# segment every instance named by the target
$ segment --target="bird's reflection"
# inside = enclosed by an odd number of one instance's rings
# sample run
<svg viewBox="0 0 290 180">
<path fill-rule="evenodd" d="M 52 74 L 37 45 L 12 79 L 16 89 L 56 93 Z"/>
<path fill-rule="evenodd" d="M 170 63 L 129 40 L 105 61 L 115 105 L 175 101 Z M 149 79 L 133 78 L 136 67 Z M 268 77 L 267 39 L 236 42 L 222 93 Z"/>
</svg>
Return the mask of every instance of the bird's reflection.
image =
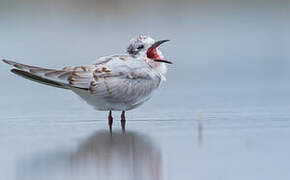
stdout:
<svg viewBox="0 0 290 180">
<path fill-rule="evenodd" d="M 126 133 L 117 132 L 109 133 L 105 131 L 101 131 L 96 133 L 85 141 L 72 156 L 71 163 L 73 169 L 81 172 L 86 171 L 105 179 L 152 179 L 156 180 L 161 178 L 161 154 L 155 147 L 154 149 L 152 142 L 146 137 L 134 132 L 124 132 Z"/>
<path fill-rule="evenodd" d="M 158 180 L 162 179 L 162 163 L 161 154 L 158 148 L 156 148 L 149 137 L 132 131 L 124 132 L 114 132 L 110 133 L 106 131 L 98 131 L 84 140 L 73 153 L 55 153 L 34 159 L 30 159 L 29 162 L 24 162 L 19 168 L 19 179 L 49 179 L 61 177 L 61 179 L 80 179 L 84 180 L 89 179 L 104 179 L 108 180 L 113 179 L 140 180 L 144 179 L 149 180 Z"/>
</svg>

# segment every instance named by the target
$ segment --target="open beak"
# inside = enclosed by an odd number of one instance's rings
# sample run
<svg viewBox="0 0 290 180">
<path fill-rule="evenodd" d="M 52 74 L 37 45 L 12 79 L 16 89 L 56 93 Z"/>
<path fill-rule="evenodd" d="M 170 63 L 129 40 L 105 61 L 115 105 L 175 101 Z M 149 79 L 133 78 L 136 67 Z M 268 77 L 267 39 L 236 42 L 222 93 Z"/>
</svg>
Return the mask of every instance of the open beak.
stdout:
<svg viewBox="0 0 290 180">
<path fill-rule="evenodd" d="M 162 44 L 169 41 L 170 40 L 159 40 L 161 41 L 156 41 L 149 49 L 148 47 L 147 53 L 147 57 L 155 61 L 156 62 L 161 62 L 171 64 L 173 63 L 169 61 L 161 58 L 160 57 L 157 52 L 156 48 L 160 46 Z"/>
<path fill-rule="evenodd" d="M 156 48 L 162 44 L 171 40 L 159 40 L 161 41 L 157 41 L 149 48 Z"/>
<path fill-rule="evenodd" d="M 163 59 L 154 59 L 155 62 L 161 62 L 169 64 L 173 64 L 173 63 L 167 60 Z"/>
</svg>

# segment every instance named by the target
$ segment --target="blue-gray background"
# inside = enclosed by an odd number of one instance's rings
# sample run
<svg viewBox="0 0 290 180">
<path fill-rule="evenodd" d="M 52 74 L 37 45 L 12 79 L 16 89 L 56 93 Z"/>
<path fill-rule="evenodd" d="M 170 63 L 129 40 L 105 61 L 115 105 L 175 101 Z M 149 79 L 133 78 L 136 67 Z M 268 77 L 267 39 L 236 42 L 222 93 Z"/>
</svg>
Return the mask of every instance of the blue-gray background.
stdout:
<svg viewBox="0 0 290 180">
<path fill-rule="evenodd" d="M 53 88 L 27 81 L 10 73 L 8 65 L 0 64 L 1 97 L 0 108 L 0 179 L 193 179 L 288 179 L 290 175 L 289 171 L 290 89 L 289 81 L 290 73 L 290 1 L 258 0 L 251 1 L 233 0 L 159 0 L 155 1 L 111 0 L 106 1 L 90 0 L 0 0 L 0 57 L 10 59 L 28 64 L 57 68 L 67 65 L 87 64 L 101 56 L 124 52 L 129 40 L 139 34 L 147 34 L 156 39 L 172 39 L 169 43 L 163 45 L 161 49 L 166 58 L 174 62 L 169 68 L 166 82 L 144 106 L 127 113 L 127 135 L 119 134 L 119 112 L 114 113 L 115 119 L 113 138 L 108 136 L 106 122 L 106 112 L 96 112 L 70 92 Z"/>
</svg>

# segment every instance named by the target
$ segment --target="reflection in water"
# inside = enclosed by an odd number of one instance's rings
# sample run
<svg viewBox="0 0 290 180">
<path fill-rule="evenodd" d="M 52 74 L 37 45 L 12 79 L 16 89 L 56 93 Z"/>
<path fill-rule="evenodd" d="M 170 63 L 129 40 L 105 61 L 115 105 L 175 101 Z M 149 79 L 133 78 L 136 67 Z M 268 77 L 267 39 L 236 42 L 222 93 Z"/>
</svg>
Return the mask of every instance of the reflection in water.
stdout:
<svg viewBox="0 0 290 180">
<path fill-rule="evenodd" d="M 201 146 L 203 142 L 203 122 L 202 113 L 199 113 L 198 121 L 197 126 L 197 134 L 199 146 Z"/>
<path fill-rule="evenodd" d="M 199 121 L 198 124 L 198 129 L 197 127 L 198 133 L 198 140 L 200 147 L 202 145 L 203 139 L 203 126 L 201 121 Z"/>
<path fill-rule="evenodd" d="M 78 147 L 76 151 L 72 153 L 55 153 L 48 155 L 40 156 L 35 159 L 30 159 L 26 162 L 22 162 L 19 166 L 18 179 L 80 179 L 84 180 L 89 179 L 122 179 L 130 180 L 143 179 L 158 180 L 162 179 L 162 160 L 160 151 L 152 143 L 149 137 L 133 132 L 114 132 L 111 134 L 106 131 L 98 131 L 81 143 Z"/>
</svg>

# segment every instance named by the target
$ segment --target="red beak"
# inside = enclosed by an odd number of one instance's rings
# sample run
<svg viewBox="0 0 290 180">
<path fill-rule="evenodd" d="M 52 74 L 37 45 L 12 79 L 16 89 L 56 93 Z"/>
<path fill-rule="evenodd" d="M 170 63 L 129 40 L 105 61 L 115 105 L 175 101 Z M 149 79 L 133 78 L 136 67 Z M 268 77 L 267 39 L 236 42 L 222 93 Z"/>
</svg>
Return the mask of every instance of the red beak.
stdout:
<svg viewBox="0 0 290 180">
<path fill-rule="evenodd" d="M 149 49 L 148 47 L 147 53 L 147 57 L 154 60 L 156 62 L 161 62 L 171 64 L 173 63 L 169 61 L 161 58 L 160 57 L 157 52 L 157 49 L 156 48 L 160 46 L 162 44 L 169 41 L 170 40 L 160 40 L 162 41 L 158 41 L 153 44 Z"/>
</svg>

